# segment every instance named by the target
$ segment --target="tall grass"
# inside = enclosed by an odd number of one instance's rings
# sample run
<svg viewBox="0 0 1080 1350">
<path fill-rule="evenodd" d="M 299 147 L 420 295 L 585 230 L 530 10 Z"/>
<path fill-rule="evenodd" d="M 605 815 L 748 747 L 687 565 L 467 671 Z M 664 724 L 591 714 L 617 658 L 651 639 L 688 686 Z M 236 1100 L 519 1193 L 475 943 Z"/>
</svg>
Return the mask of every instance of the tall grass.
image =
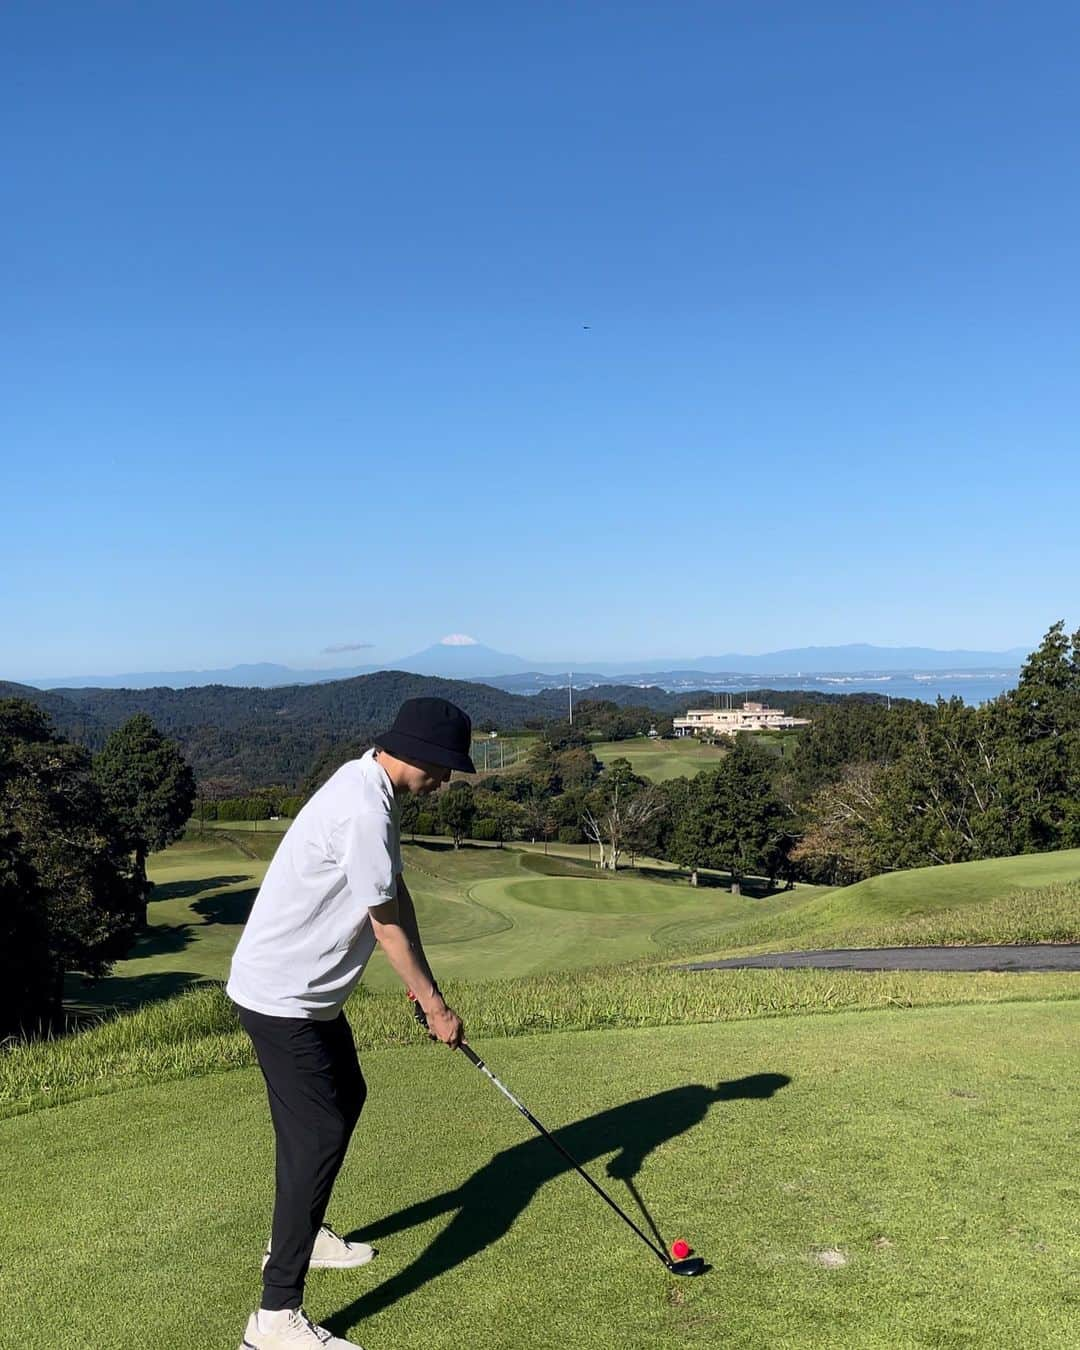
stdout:
<svg viewBox="0 0 1080 1350">
<path fill-rule="evenodd" d="M 642 964 L 447 987 L 447 997 L 463 1018 L 469 1038 L 506 1037 L 546 1032 L 691 1024 L 800 1014 L 1020 1000 L 1080 998 L 1080 977 L 1066 974 L 1017 975 L 747 970 L 698 973 Z M 209 984 L 117 1017 L 72 1037 L 11 1046 L 0 1053 L 0 1118 L 144 1084 L 195 1077 L 253 1065 L 252 1048 L 221 985 Z M 418 1042 L 423 1038 L 401 993 L 374 993 L 361 986 L 349 1001 L 347 1012 L 360 1052 Z"/>
</svg>

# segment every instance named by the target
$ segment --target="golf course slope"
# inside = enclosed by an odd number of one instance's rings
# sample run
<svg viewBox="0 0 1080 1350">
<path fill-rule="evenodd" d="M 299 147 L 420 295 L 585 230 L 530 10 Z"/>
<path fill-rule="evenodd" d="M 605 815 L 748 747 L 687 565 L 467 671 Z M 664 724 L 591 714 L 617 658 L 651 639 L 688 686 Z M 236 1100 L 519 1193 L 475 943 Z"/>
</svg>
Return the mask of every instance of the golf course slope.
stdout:
<svg viewBox="0 0 1080 1350">
<path fill-rule="evenodd" d="M 653 937 L 660 948 L 720 956 L 784 950 L 971 943 L 996 943 L 1080 940 L 1080 848 L 908 870 L 876 876 L 847 887 L 812 893 L 803 892 L 782 912 L 750 919 L 734 927 L 723 917 L 681 916 L 658 928 Z"/>
<path fill-rule="evenodd" d="M 803 1350 L 904 1350 L 908 1347 L 1056 1350 L 1075 1345 L 1080 1292 L 1080 1190 L 1076 1178 L 1075 1052 L 1080 1002 L 1026 1003 L 854 1013 L 629 1031 L 586 1032 L 477 1042 L 492 1068 L 635 1215 L 629 1178 L 666 1243 L 684 1236 L 713 1268 L 699 1280 L 678 1282 L 464 1058 L 425 1043 L 364 1056 L 372 1094 L 327 1216 L 341 1232 L 363 1234 L 381 1250 L 374 1265 L 354 1272 L 313 1272 L 305 1299 L 312 1315 L 371 1350 L 409 1345 L 468 1350 L 781 1347 Z M 147 1344 L 187 1350 L 234 1346 L 259 1289 L 259 1262 L 272 1200 L 272 1141 L 261 1075 L 247 1069 L 96 1097 L 0 1122 L 0 1288 L 5 1343 L 26 1350 L 125 1350 Z"/>
</svg>

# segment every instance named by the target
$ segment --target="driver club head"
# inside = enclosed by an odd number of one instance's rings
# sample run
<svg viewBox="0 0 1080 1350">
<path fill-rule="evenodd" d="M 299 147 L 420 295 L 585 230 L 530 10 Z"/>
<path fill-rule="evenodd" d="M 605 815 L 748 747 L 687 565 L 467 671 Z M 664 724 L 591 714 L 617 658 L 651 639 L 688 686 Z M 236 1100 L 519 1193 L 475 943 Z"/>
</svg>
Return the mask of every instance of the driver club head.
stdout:
<svg viewBox="0 0 1080 1350">
<path fill-rule="evenodd" d="M 667 1260 L 666 1264 L 669 1272 L 676 1275 L 692 1277 L 701 1275 L 706 1270 L 706 1263 L 702 1257 L 690 1257 L 680 1260 Z"/>
</svg>

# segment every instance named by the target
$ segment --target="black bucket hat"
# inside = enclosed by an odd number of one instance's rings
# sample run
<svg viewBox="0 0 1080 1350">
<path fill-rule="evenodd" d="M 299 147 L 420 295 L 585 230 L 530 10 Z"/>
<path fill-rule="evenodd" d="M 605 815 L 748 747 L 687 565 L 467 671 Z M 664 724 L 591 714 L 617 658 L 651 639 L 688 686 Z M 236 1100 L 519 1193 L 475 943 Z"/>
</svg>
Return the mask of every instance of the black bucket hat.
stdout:
<svg viewBox="0 0 1080 1350">
<path fill-rule="evenodd" d="M 400 708 L 391 729 L 374 738 L 374 743 L 392 755 L 406 760 L 445 767 L 471 774 L 477 772 L 468 753 L 471 742 L 471 720 L 460 708 L 444 699 L 423 697 L 406 700 Z"/>
</svg>

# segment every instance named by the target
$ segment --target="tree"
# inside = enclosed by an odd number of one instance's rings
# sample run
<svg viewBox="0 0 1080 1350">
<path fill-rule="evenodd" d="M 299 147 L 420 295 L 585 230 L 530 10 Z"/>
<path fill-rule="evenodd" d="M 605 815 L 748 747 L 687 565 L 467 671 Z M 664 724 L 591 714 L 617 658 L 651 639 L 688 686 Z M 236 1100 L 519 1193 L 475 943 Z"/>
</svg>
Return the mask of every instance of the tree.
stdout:
<svg viewBox="0 0 1080 1350">
<path fill-rule="evenodd" d="M 521 808 L 500 794 L 476 792 L 474 798 L 477 815 L 487 822 L 490 829 L 490 837 L 502 847 L 504 841 L 513 838 L 521 817 Z"/>
<path fill-rule="evenodd" d="M 551 832 L 553 825 L 553 804 L 540 785 L 533 783 L 528 795 L 521 803 L 521 827 L 523 832 L 534 843 L 539 839 L 546 839 Z"/>
<path fill-rule="evenodd" d="M 128 720 L 110 736 L 94 763 L 94 772 L 105 800 L 121 824 L 135 859 L 134 875 L 144 904 L 143 920 L 146 924 L 146 902 L 151 888 L 146 875 L 146 855 L 163 848 L 181 835 L 194 807 L 195 777 L 176 744 L 160 734 L 147 714 L 139 713 Z"/>
<path fill-rule="evenodd" d="M 809 804 L 806 828 L 790 854 L 791 860 L 807 880 L 832 885 L 848 885 L 882 870 L 880 843 L 883 769 L 880 765 L 859 763 L 847 766 L 839 781 L 820 788 Z"/>
<path fill-rule="evenodd" d="M 1018 685 L 987 706 L 986 715 L 996 750 L 996 774 L 1009 834 L 1009 852 L 1024 852 L 1080 846 L 1080 629 L 1067 637 L 1062 620 L 1054 624 L 1022 668 Z"/>
<path fill-rule="evenodd" d="M 591 786 L 600 773 L 600 765 L 590 750 L 584 747 L 572 747 L 558 753 L 555 759 L 556 772 L 564 791 Z"/>
<path fill-rule="evenodd" d="M 957 697 L 949 700 L 940 699 L 914 727 L 910 743 L 880 777 L 881 797 L 874 830 L 877 836 L 877 870 L 972 861 L 1009 852 L 1006 812 L 1000 787 L 996 748 L 990 722 L 984 710 L 970 707 Z"/>
<path fill-rule="evenodd" d="M 401 833 L 410 833 L 414 840 L 418 830 L 418 822 L 421 811 L 421 805 L 420 798 L 414 794 L 407 793 L 400 800 L 400 812 L 399 823 Z"/>
<path fill-rule="evenodd" d="M 599 868 L 616 871 L 621 854 L 628 848 L 636 846 L 646 826 L 665 809 L 665 798 L 656 785 L 634 774 L 628 760 L 619 757 L 612 763 L 582 813 L 582 828 L 587 838 L 599 847 Z"/>
<path fill-rule="evenodd" d="M 46 717 L 31 704 L 18 700 L 0 701 L 0 888 L 3 994 L 0 998 L 0 1034 L 31 1032 L 44 1023 L 53 1028 L 62 1025 L 64 973 L 77 970 L 93 980 L 108 973 L 114 961 L 128 952 L 137 926 L 140 904 L 131 876 L 124 832 L 106 805 L 95 779 L 89 754 L 53 733 Z"/>
<path fill-rule="evenodd" d="M 770 784 L 770 760 L 747 740 L 740 737 L 716 770 L 700 774 L 691 781 L 686 807 L 673 835 L 673 859 L 692 870 L 691 883 L 696 882 L 696 869 L 703 866 L 730 872 L 732 894 L 740 894 L 743 877 L 758 870 L 774 877 L 779 867 L 788 824 L 787 811 Z"/>
<path fill-rule="evenodd" d="M 451 784 L 440 793 L 438 799 L 438 812 L 439 820 L 452 837 L 455 850 L 459 848 L 462 840 L 469 834 L 476 812 L 473 790 L 469 782 L 459 781 Z"/>
<path fill-rule="evenodd" d="M 52 1021 L 55 988 L 51 973 L 46 901 L 38 886 L 38 879 L 20 846 L 18 831 L 6 828 L 0 836 L 0 1037 L 23 1033 Z"/>
</svg>

